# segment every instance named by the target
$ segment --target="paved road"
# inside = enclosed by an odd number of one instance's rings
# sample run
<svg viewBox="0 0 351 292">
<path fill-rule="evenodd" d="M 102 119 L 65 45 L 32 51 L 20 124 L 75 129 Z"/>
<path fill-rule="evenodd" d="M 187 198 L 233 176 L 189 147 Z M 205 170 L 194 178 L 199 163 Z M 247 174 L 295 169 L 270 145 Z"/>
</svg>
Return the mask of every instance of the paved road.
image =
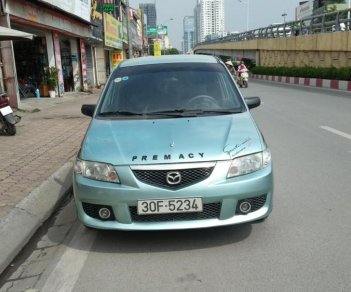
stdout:
<svg viewBox="0 0 351 292">
<path fill-rule="evenodd" d="M 249 224 L 215 229 L 163 232 L 135 232 L 99 231 L 87 229 L 77 222 L 72 201 L 68 201 L 32 243 L 2 281 L 2 291 L 19 291 L 30 288 L 34 291 L 255 291 L 351 291 L 351 230 L 349 226 L 351 219 L 351 95 L 333 91 L 300 89 L 294 86 L 279 86 L 261 82 L 250 82 L 250 88 L 242 90 L 247 96 L 260 95 L 263 102 L 262 106 L 252 111 L 272 150 L 275 170 L 275 196 L 273 213 L 266 222 L 259 224 Z"/>
</svg>

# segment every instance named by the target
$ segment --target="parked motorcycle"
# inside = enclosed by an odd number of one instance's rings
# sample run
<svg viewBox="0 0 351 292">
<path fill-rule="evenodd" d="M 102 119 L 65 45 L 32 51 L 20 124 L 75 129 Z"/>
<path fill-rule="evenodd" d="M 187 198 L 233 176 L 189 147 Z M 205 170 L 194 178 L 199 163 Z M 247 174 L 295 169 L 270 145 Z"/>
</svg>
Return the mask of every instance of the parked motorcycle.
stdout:
<svg viewBox="0 0 351 292">
<path fill-rule="evenodd" d="M 12 136 L 16 134 L 16 129 L 15 124 L 19 122 L 21 118 L 20 116 L 14 115 L 12 108 L 10 107 L 8 94 L 4 92 L 5 93 L 0 93 L 0 134 L 10 135 Z"/>
<path fill-rule="evenodd" d="M 245 72 L 241 72 L 240 76 L 238 76 L 238 83 L 240 87 L 244 87 L 247 88 L 248 86 L 248 81 L 249 75 L 247 71 L 243 71 Z"/>
</svg>

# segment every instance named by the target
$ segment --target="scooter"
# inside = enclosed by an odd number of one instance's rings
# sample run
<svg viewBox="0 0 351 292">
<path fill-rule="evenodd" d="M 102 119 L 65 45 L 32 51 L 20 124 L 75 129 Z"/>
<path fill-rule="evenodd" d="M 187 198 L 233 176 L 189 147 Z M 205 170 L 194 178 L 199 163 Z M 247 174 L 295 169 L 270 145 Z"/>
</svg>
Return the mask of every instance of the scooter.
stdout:
<svg viewBox="0 0 351 292">
<path fill-rule="evenodd" d="M 240 76 L 238 76 L 238 83 L 240 87 L 244 87 L 247 88 L 248 86 L 248 81 L 249 75 L 247 71 L 243 71 L 245 72 L 241 72 Z"/>
<path fill-rule="evenodd" d="M 0 93 L 0 134 L 3 134 L 12 136 L 16 134 L 16 129 L 15 124 L 19 122 L 21 118 L 20 116 L 14 115 L 12 108 L 10 107 L 9 100 L 9 96 L 4 92 L 5 93 Z"/>
</svg>

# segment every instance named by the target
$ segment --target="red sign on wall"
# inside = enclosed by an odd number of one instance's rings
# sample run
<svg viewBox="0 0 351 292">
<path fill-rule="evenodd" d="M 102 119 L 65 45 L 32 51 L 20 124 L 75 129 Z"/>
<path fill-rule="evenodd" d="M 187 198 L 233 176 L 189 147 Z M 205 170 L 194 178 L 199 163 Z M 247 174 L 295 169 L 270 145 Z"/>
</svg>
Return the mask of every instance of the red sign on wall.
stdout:
<svg viewBox="0 0 351 292">
<path fill-rule="evenodd" d="M 112 57 L 112 66 L 114 70 L 122 60 L 123 62 L 123 56 L 122 52 L 117 50 L 113 50 L 111 55 Z"/>
</svg>

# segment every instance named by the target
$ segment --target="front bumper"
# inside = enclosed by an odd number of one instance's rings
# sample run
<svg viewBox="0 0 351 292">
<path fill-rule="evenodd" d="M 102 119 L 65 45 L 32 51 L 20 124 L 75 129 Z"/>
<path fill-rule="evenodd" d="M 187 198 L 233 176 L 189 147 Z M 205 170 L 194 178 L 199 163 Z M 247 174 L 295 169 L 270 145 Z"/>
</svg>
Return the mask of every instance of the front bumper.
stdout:
<svg viewBox="0 0 351 292">
<path fill-rule="evenodd" d="M 273 186 L 273 175 L 271 166 L 250 174 L 228 179 L 226 177 L 231 161 L 218 161 L 211 175 L 205 180 L 187 187 L 176 190 L 170 190 L 149 185 L 139 181 L 135 177 L 131 169 L 127 166 L 118 167 L 117 170 L 122 184 L 116 184 L 97 181 L 74 175 L 73 183 L 74 195 L 79 218 L 85 226 L 102 229 L 137 230 L 158 230 L 189 229 L 213 227 L 230 225 L 254 221 L 268 217 L 272 210 Z M 159 217 L 152 215 L 137 215 L 140 216 L 155 216 L 147 218 L 149 220 L 136 220 L 135 209 L 138 200 L 181 198 L 191 198 L 198 197 L 202 198 L 203 204 L 211 209 L 218 208 L 218 216 L 209 219 L 205 217 L 193 216 L 175 216 L 171 219 L 164 220 L 168 215 Z M 111 220 L 103 220 L 88 215 L 86 206 L 100 207 L 105 206 L 109 207 L 113 216 Z M 238 212 L 238 201 L 249 199 L 254 200 L 259 199 L 259 208 L 245 215 Z"/>
</svg>

